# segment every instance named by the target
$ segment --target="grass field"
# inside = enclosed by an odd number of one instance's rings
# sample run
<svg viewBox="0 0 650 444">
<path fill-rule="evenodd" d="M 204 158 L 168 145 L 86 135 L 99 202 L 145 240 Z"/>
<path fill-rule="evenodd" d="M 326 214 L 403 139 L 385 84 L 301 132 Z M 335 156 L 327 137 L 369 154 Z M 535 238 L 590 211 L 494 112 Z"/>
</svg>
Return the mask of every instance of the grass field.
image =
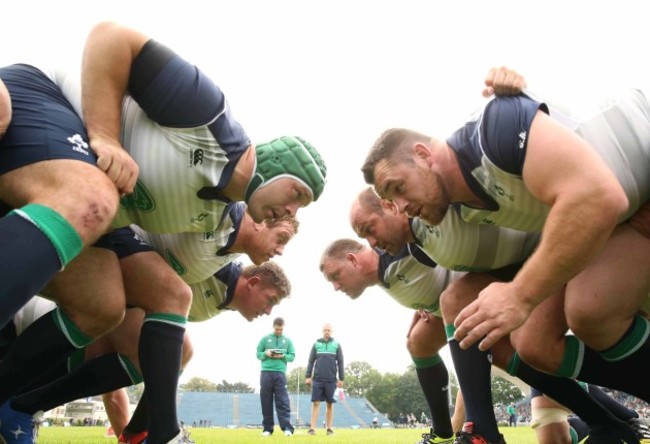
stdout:
<svg viewBox="0 0 650 444">
<path fill-rule="evenodd" d="M 198 444 L 236 444 L 285 443 L 289 442 L 313 444 L 413 444 L 418 441 L 425 430 L 415 429 L 360 429 L 356 430 L 344 429 L 336 429 L 334 435 L 326 436 L 323 430 L 318 430 L 316 436 L 308 436 L 305 429 L 298 429 L 293 437 L 285 437 L 278 428 L 272 437 L 264 438 L 260 436 L 261 430 L 252 430 L 204 429 L 198 428 L 190 430 L 192 439 Z M 105 437 L 105 429 L 101 427 L 52 427 L 40 429 L 38 444 L 115 444 L 117 439 Z M 528 427 L 519 427 L 515 428 L 502 428 L 501 431 L 504 435 L 507 442 L 511 444 L 536 444 L 536 440 L 533 431 Z"/>
</svg>

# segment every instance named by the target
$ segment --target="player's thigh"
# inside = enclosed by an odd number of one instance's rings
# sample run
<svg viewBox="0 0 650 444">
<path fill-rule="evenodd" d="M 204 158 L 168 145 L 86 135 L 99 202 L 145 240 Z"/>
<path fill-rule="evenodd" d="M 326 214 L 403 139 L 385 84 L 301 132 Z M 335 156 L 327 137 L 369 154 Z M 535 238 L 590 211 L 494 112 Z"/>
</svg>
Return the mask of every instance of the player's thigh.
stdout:
<svg viewBox="0 0 650 444">
<path fill-rule="evenodd" d="M 0 199 L 15 209 L 30 203 L 39 203 L 54 209 L 73 225 L 87 245 L 109 226 L 118 208 L 118 191 L 106 175 L 96 167 L 96 156 L 90 148 L 83 122 L 70 103 L 48 75 L 30 65 L 11 65 L 0 69 L 0 74 L 12 98 L 12 119 L 6 133 L 0 140 Z"/>
<path fill-rule="evenodd" d="M 490 284 L 497 281 L 495 277 L 482 273 L 467 273 L 467 274 L 451 283 L 440 296 L 440 305 L 445 323 L 452 323 L 460 311 L 476 299 L 481 291 Z"/>
<path fill-rule="evenodd" d="M 71 160 L 52 160 L 50 161 L 34 163 L 0 175 L 0 199 L 12 208 L 20 208 L 31 203 L 40 204 L 52 209 L 65 218 L 77 231 L 86 245 L 92 242 L 108 228 L 117 211 L 119 199 L 116 188 L 105 174 L 96 167 L 83 162 Z"/>
<path fill-rule="evenodd" d="M 594 329 L 601 330 L 629 324 L 630 317 L 634 315 L 645 301 L 650 290 L 650 240 L 626 224 L 621 224 L 615 230 L 599 256 L 582 272 L 567 284 L 565 300 L 565 311 L 570 328 L 576 332 Z"/>
<path fill-rule="evenodd" d="M 105 248 L 91 247 L 83 250 L 81 254 L 68 264 L 64 270 L 56 275 L 47 286 L 47 294 L 53 296 L 60 307 L 81 330 L 88 335 L 95 337 L 115 328 L 123 320 L 125 305 L 124 290 L 119 262 L 114 252 Z"/>
<path fill-rule="evenodd" d="M 191 303 L 192 295 L 190 288 L 157 252 L 149 252 L 142 252 L 120 259 L 126 292 L 127 302 L 132 305 L 142 308 L 147 312 L 157 312 L 174 313 L 184 316 L 188 314 Z"/>
<path fill-rule="evenodd" d="M 438 353 L 440 349 L 446 345 L 446 338 L 444 324 L 441 317 L 426 312 L 427 320 L 421 318 L 417 321 L 411 330 L 407 342 L 407 348 L 412 356 L 417 357 L 428 357 Z"/>
</svg>

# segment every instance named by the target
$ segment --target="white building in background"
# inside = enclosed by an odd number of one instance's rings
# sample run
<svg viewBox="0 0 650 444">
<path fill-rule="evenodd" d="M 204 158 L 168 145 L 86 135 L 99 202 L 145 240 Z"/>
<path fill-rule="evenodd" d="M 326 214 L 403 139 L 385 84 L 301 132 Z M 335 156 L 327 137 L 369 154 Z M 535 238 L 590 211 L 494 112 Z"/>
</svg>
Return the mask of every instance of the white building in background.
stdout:
<svg viewBox="0 0 650 444">
<path fill-rule="evenodd" d="M 90 398 L 83 398 L 57 407 L 43 414 L 41 422 L 46 421 L 50 423 L 55 423 L 60 424 L 74 420 L 75 424 L 82 422 L 87 418 L 96 424 L 103 424 L 107 422 L 108 418 L 103 401 Z M 135 405 L 130 404 L 130 414 L 135 409 Z"/>
</svg>

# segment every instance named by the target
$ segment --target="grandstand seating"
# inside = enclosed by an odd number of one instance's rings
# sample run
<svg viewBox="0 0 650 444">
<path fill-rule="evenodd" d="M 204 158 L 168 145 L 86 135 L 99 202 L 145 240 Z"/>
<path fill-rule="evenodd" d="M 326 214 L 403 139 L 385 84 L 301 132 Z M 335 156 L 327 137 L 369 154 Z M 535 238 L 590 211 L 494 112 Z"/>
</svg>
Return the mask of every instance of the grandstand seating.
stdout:
<svg viewBox="0 0 650 444">
<path fill-rule="evenodd" d="M 186 425 L 196 427 L 207 424 L 214 427 L 261 427 L 262 416 L 259 394 L 255 393 L 188 392 L 181 392 L 178 396 L 178 416 Z M 347 428 L 370 427 L 372 420 L 376 415 L 380 423 L 391 423 L 385 416 L 380 414 L 365 398 L 358 398 L 346 396 L 346 400 L 335 403 L 333 423 L 335 428 Z M 310 394 L 291 394 L 292 425 L 300 427 L 308 427 L 311 416 L 311 403 Z M 322 426 L 325 415 L 325 403 L 321 404 L 318 425 Z"/>
</svg>

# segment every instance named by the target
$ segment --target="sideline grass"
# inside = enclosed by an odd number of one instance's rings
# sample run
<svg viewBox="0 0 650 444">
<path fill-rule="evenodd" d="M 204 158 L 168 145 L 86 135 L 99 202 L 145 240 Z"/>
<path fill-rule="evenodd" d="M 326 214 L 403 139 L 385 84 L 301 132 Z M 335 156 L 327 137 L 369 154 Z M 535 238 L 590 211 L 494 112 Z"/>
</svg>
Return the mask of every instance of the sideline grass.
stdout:
<svg viewBox="0 0 650 444">
<path fill-rule="evenodd" d="M 226 429 L 212 429 L 190 428 L 191 438 L 198 444 L 256 444 L 265 443 L 272 444 L 276 443 L 337 444 L 413 444 L 420 440 L 421 434 L 427 431 L 422 429 L 360 429 L 356 430 L 344 429 L 336 429 L 334 435 L 326 436 L 323 430 L 319 429 L 316 436 L 310 436 L 306 434 L 306 429 L 297 429 L 294 437 L 285 437 L 278 428 L 272 437 L 264 438 L 260 436 L 261 430 L 239 429 L 232 430 Z M 106 438 L 104 427 L 51 427 L 40 429 L 38 444 L 116 444 L 116 438 Z M 519 427 L 515 428 L 500 428 L 507 442 L 513 444 L 533 444 L 537 442 L 533 431 L 528 427 Z"/>
</svg>

